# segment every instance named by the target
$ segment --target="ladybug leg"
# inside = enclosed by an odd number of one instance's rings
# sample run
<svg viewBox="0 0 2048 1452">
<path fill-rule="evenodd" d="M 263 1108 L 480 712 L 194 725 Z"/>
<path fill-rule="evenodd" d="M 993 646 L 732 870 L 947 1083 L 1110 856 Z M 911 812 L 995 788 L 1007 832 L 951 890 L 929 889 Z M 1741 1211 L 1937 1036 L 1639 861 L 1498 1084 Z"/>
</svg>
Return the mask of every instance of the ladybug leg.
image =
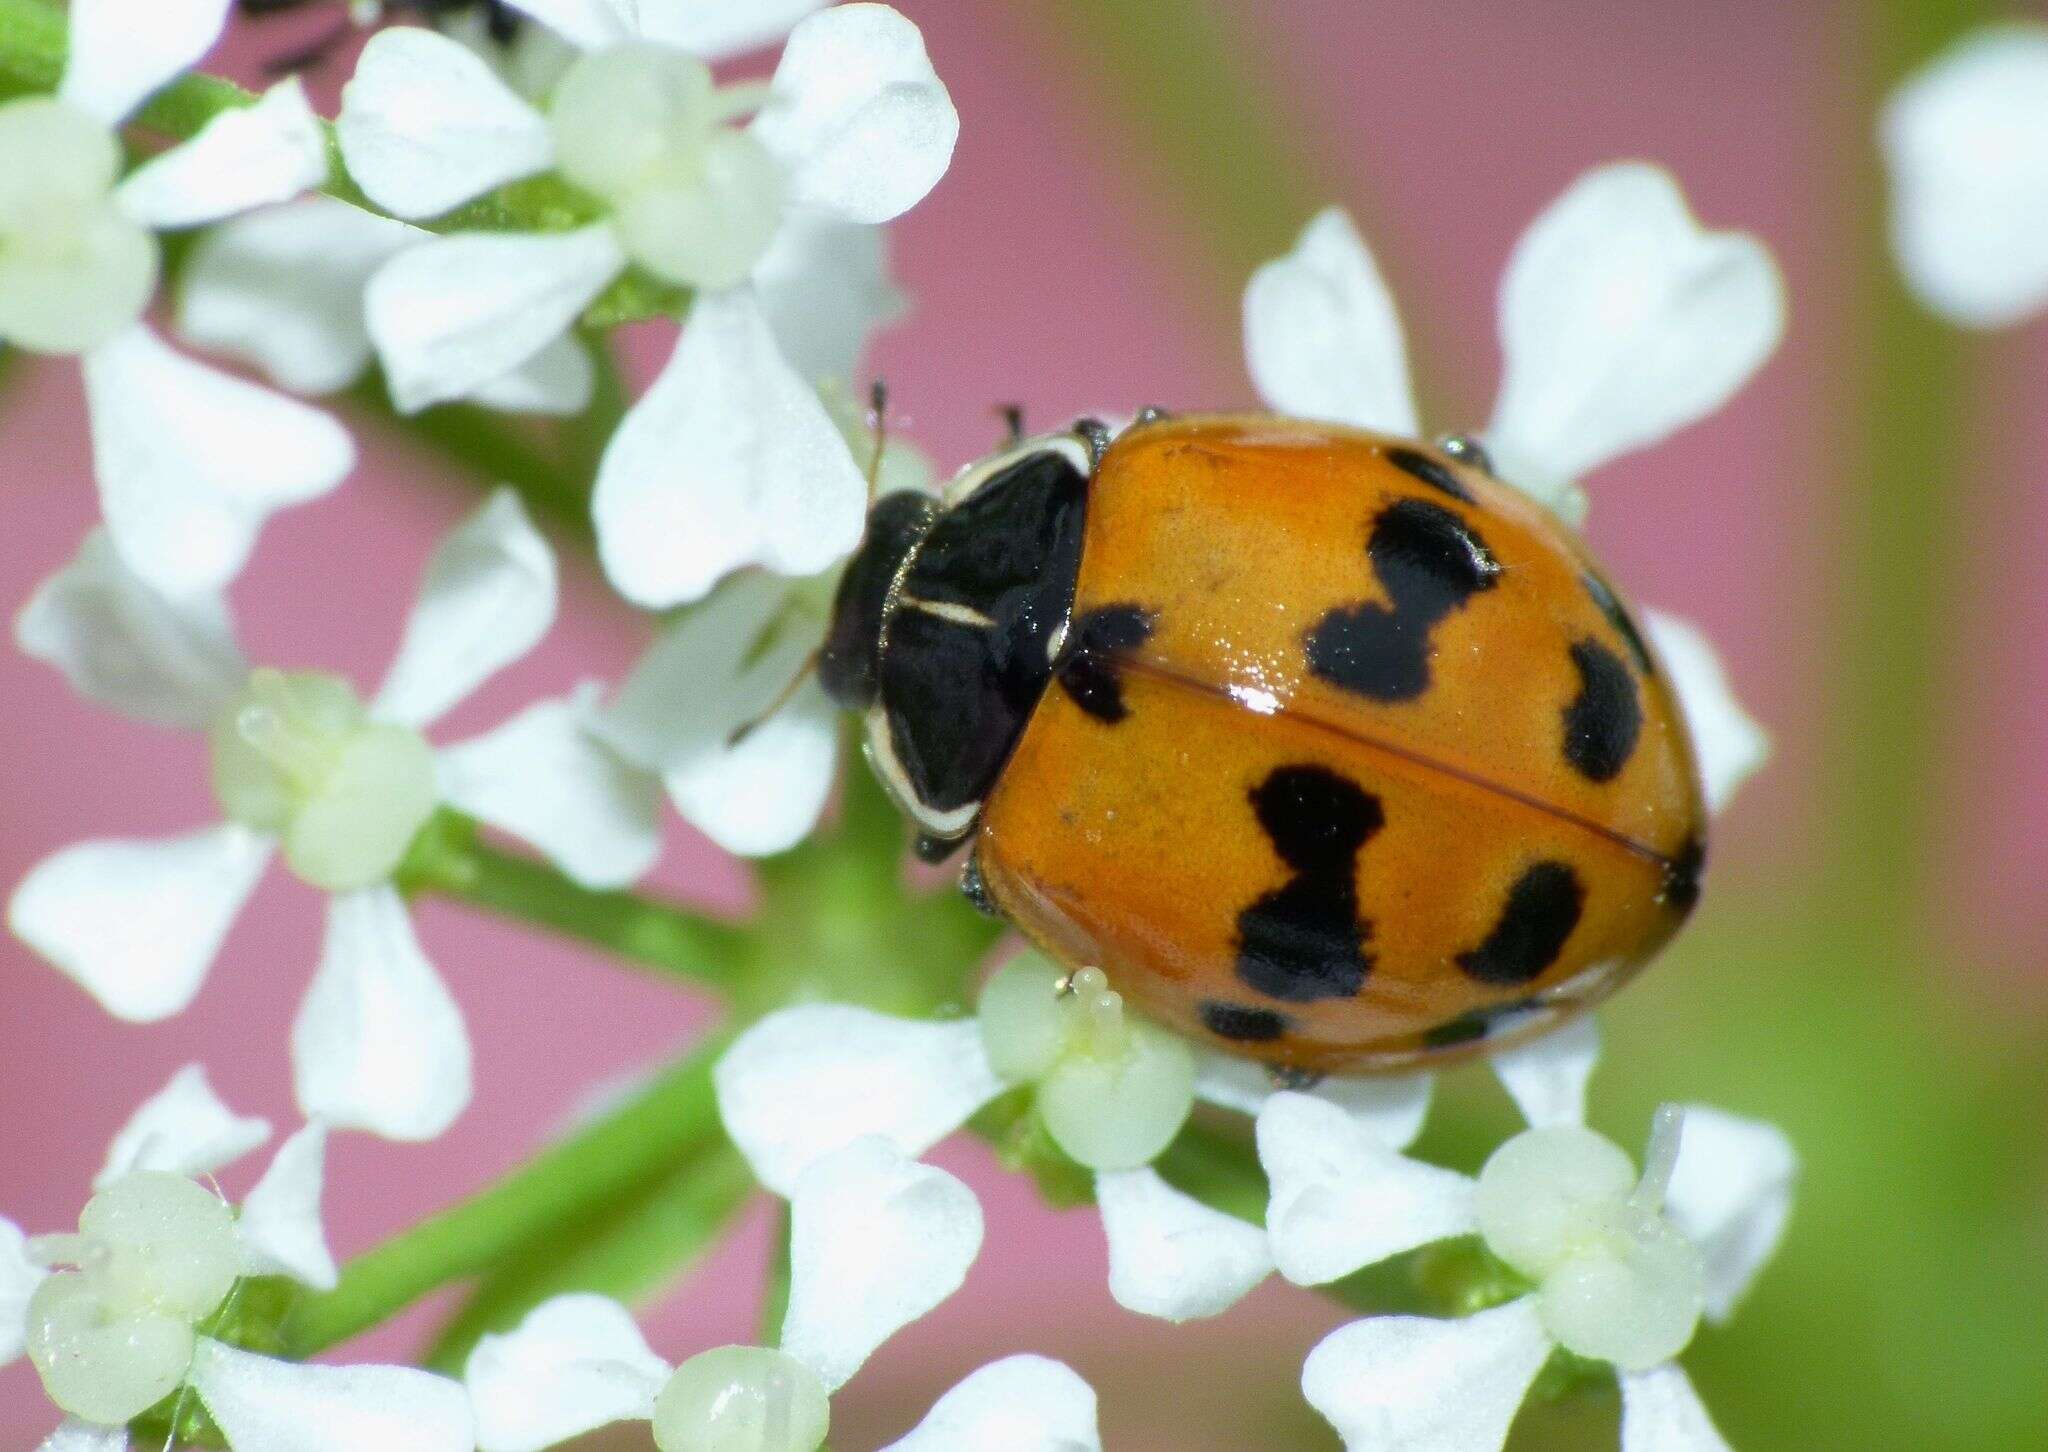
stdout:
<svg viewBox="0 0 2048 1452">
<path fill-rule="evenodd" d="M 1326 1076 L 1321 1072 L 1283 1065 L 1269 1064 L 1266 1068 L 1268 1080 L 1276 1091 L 1306 1091 L 1318 1085 Z"/>
<path fill-rule="evenodd" d="M 970 853 L 961 871 L 959 881 L 960 890 L 971 906 L 987 917 L 998 919 L 1003 917 L 1002 911 L 989 889 L 979 863 L 978 854 Z"/>
</svg>

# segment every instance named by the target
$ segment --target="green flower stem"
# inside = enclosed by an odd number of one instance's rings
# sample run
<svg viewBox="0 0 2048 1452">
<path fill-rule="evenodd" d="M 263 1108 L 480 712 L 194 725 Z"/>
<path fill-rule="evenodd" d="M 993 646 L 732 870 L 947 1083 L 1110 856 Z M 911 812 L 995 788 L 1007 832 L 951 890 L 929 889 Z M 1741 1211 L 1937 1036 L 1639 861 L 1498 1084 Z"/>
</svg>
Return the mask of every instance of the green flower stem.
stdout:
<svg viewBox="0 0 2048 1452">
<path fill-rule="evenodd" d="M 347 1264 L 336 1289 L 304 1298 L 291 1311 L 283 1328 L 284 1345 L 292 1356 L 307 1357 L 380 1323 L 430 1292 L 463 1277 L 485 1273 L 519 1251 L 550 1239 L 565 1225 L 623 1197 L 707 1145 L 722 1142 L 710 1072 L 727 1041 L 723 1035 L 715 1035 L 625 1103 L 474 1196 L 410 1228 Z"/>
<path fill-rule="evenodd" d="M 1831 721 L 1825 820 L 1833 855 L 1830 888 L 1851 919 L 1886 937 L 1926 903 L 1928 847 L 1939 840 L 1941 745 L 1957 727 L 1953 642 L 1967 602 L 1957 599 L 1957 582 L 1980 577 L 1968 561 L 1985 514 L 1963 491 L 1972 477 L 1989 477 L 1970 403 L 1969 352 L 1959 331 L 1908 295 L 1877 219 L 1888 204 L 1871 126 L 1887 96 L 1908 73 L 1971 27 L 2011 9 L 1997 0 L 1879 0 L 1840 12 L 1849 30 L 1838 50 L 1863 59 L 1837 111 L 1854 129 L 1839 149 L 1859 163 L 1840 169 L 1845 191 L 1831 211 L 1850 232 L 1833 250 L 1854 260 L 1850 335 L 1837 352 L 1849 363 L 1852 404 L 1826 476 L 1846 490 L 1846 507 L 1831 540 L 1842 673 Z"/>
<path fill-rule="evenodd" d="M 729 992 L 741 981 L 754 952 L 751 934 L 668 902 L 628 892 L 596 890 L 580 886 L 543 862 L 485 845 L 474 821 L 445 810 L 428 824 L 397 872 L 401 891 L 443 896 L 524 921 L 606 950 L 623 959 L 705 987 Z"/>
<path fill-rule="evenodd" d="M 473 1295 L 441 1330 L 422 1362 L 429 1368 L 457 1375 L 481 1336 L 511 1330 L 531 1309 L 555 1295 L 597 1293 L 628 1303 L 644 1301 L 677 1279 L 717 1241 L 757 1189 L 751 1174 L 739 1152 L 721 1134 L 627 1196 L 583 1218 L 549 1229 L 481 1281 Z"/>
<path fill-rule="evenodd" d="M 759 1344 L 766 1347 L 780 1346 L 786 1320 L 791 1288 L 791 1218 L 787 1202 L 778 1205 L 774 1238 L 764 1288 L 759 1327 Z"/>
</svg>

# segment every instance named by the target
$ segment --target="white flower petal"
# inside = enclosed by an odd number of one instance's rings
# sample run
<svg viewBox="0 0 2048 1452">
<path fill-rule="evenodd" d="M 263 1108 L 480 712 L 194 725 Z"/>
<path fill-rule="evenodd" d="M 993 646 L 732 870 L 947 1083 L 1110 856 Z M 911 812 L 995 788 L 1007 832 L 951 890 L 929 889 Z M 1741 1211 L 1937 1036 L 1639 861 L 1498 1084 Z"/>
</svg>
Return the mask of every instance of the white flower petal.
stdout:
<svg viewBox="0 0 2048 1452">
<path fill-rule="evenodd" d="M 1699 629 L 1685 620 L 1653 610 L 1644 611 L 1646 629 L 1684 713 L 1700 769 L 1705 799 L 1710 812 L 1719 812 L 1737 788 L 1763 765 L 1770 753 L 1770 737 L 1743 708 L 1709 640 Z"/>
<path fill-rule="evenodd" d="M 1618 1375 L 1623 1403 L 1620 1438 L 1621 1452 L 1732 1452 L 1713 1423 L 1684 1371 L 1675 1363 L 1668 1363 L 1643 1372 L 1623 1372 Z"/>
<path fill-rule="evenodd" d="M 163 593 L 188 594 L 221 588 L 239 572 L 270 513 L 326 494 L 354 468 L 355 448 L 347 432 L 327 413 L 181 356 L 139 324 L 83 356 L 83 369 L 95 466 L 108 531 L 129 569 Z"/>
<path fill-rule="evenodd" d="M 91 841 L 63 849 L 36 865 L 15 891 L 7 910 L 10 930 L 73 979 L 116 1017 L 132 1022 L 153 1022 L 178 1013 L 190 1002 L 269 858 L 272 843 L 240 826 L 226 825 L 168 839 Z"/>
<path fill-rule="evenodd" d="M 809 17 L 793 29 L 774 75 L 771 100 L 754 123 L 753 132 L 784 162 L 791 201 L 852 222 L 879 223 L 897 216 L 924 198 L 948 167 L 959 132 L 958 112 L 931 64 L 917 25 L 884 4 L 843 4 Z"/>
<path fill-rule="evenodd" d="M 1308 1355 L 1302 1378 L 1304 1397 L 1336 1428 L 1350 1452 L 1498 1452 L 1529 1387 L 1552 1349 L 1530 1297 L 1456 1321 L 1390 1315 L 1353 1322 L 1331 1333 Z"/>
<path fill-rule="evenodd" d="M 644 874 L 659 854 L 659 781 L 650 773 L 629 763 L 595 733 L 597 686 L 588 682 L 567 698 L 538 702 L 488 734 L 438 753 L 438 779 L 445 802 L 532 843 L 579 884 L 595 888 L 624 887 Z"/>
<path fill-rule="evenodd" d="M 1783 285 L 1767 250 L 1751 236 L 1702 231 L 1669 174 L 1644 163 L 1620 163 L 1587 172 L 1538 218 L 1518 242 L 1502 282 L 1500 307 L 1505 376 L 1486 440 L 1500 475 L 1540 500 L 1554 499 L 1579 475 L 1632 449 L 1653 443 L 1721 407 L 1769 357 L 1784 331 Z"/>
<path fill-rule="evenodd" d="M 326 1239 L 321 1210 L 328 1129 L 316 1121 L 303 1127 L 282 1144 L 262 1178 L 243 1200 L 236 1226 L 245 1265 L 252 1275 L 286 1275 L 315 1290 L 332 1290 L 338 1281 L 338 1271 Z"/>
<path fill-rule="evenodd" d="M 344 388 L 363 374 L 373 354 L 364 317 L 364 290 L 372 274 L 394 255 L 429 236 L 419 229 L 327 197 L 317 196 L 236 218 L 205 232 L 198 240 L 180 278 L 177 330 L 188 342 L 257 366 L 278 386 L 303 394 L 324 394 Z"/>
<path fill-rule="evenodd" d="M 885 1340 L 944 1301 L 960 1287 L 982 1244 L 983 1222 L 979 1204 L 967 1186 L 944 1171 L 909 1160 L 884 1138 L 866 1137 L 815 1162 L 799 1177 L 790 1204 L 790 1291 L 781 1349 L 815 1370 L 831 1391 L 844 1384 Z"/>
<path fill-rule="evenodd" d="M 72 561 L 38 586 L 16 622 L 16 640 L 24 653 L 58 668 L 81 694 L 137 719 L 192 730 L 206 730 L 242 685 L 249 670 L 236 645 L 223 599 L 209 593 L 172 600 L 149 588 L 124 565 L 102 530 L 92 531 Z"/>
<path fill-rule="evenodd" d="M 365 300 L 368 329 L 386 373 L 394 403 L 405 413 L 466 396 L 522 367 L 562 336 L 582 311 L 624 269 L 625 261 L 610 226 L 601 224 L 562 234 L 468 233 L 437 239 L 398 254 L 372 277 Z"/>
<path fill-rule="evenodd" d="M 1788 1222 L 1798 1174 L 1798 1157 L 1789 1139 L 1773 1125 L 1705 1106 L 1685 1105 L 1679 1155 L 1665 1201 L 1669 1218 L 1701 1251 L 1705 1268 L 1706 1315 L 1716 1323 L 1727 1320 L 1755 1277 L 1774 1252 Z"/>
<path fill-rule="evenodd" d="M 717 1098 L 726 1128 L 763 1185 L 788 1196 L 803 1170 L 814 1160 L 866 1136 L 882 1135 L 908 1155 L 918 1155 L 945 1137 L 1006 1087 L 988 1064 L 976 1019 L 937 1023 L 893 1018 L 849 1005 L 815 1004 L 783 1009 L 766 1017 L 739 1037 L 713 1070 Z"/>
<path fill-rule="evenodd" d="M 1413 437 L 1420 432 L 1412 391 L 1404 338 L 1396 306 L 1374 259 L 1347 212 L 1331 207 L 1312 220 L 1292 252 L 1258 268 L 1246 290 L 1243 306 L 1247 366 L 1260 397 L 1275 411 Z"/>
<path fill-rule="evenodd" d="M 499 670 L 524 656 L 543 638 L 554 621 L 558 600 L 555 556 L 514 493 L 501 487 L 439 543 L 429 560 L 396 657 L 370 709 L 380 719 L 422 728 L 433 722 Z"/>
<path fill-rule="evenodd" d="M 224 28 L 233 0 L 74 0 L 69 9 L 68 59 L 58 94 L 65 101 L 113 126 L 159 88 L 192 66 L 212 48 Z"/>
<path fill-rule="evenodd" d="M 1591 1014 L 1582 1014 L 1553 1031 L 1493 1055 L 1489 1063 L 1531 1128 L 1584 1123 L 1587 1086 L 1599 1056 L 1600 1042 L 1596 1019 Z"/>
<path fill-rule="evenodd" d="M 917 1427 L 882 1452 L 1093 1452 L 1101 1452 L 1096 1395 L 1086 1381 L 1061 1362 L 1029 1354 L 1008 1357 L 978 1369 L 943 1395 Z"/>
<path fill-rule="evenodd" d="M 499 411 L 553 417 L 573 417 L 588 408 L 595 390 L 595 368 L 588 350 L 573 337 L 565 335 L 543 348 L 518 369 L 470 391 L 468 400 Z"/>
<path fill-rule="evenodd" d="M 141 165 L 116 188 L 117 205 L 133 220 L 156 229 L 186 228 L 220 220 L 258 207 L 287 201 L 325 181 L 329 167 L 325 136 L 296 76 L 273 85 L 253 106 L 220 112 L 189 140 Z"/>
<path fill-rule="evenodd" d="M 192 1363 L 191 1384 L 235 1452 L 433 1452 L 471 1452 L 474 1446 L 472 1417 L 463 1387 L 448 1379 L 408 1367 L 305 1365 L 270 1359 L 201 1338 Z"/>
<path fill-rule="evenodd" d="M 761 309 L 785 359 L 799 376 L 814 383 L 830 379 L 851 379 L 871 335 L 905 315 L 909 301 L 889 276 L 887 230 L 800 213 L 786 220 L 752 274 Z"/>
<path fill-rule="evenodd" d="M 206 1176 L 236 1161 L 265 1142 L 272 1131 L 266 1119 L 237 1116 L 216 1096 L 203 1066 L 195 1062 L 178 1070 L 164 1088 L 142 1104 L 115 1136 L 92 1188 L 102 1190 L 134 1171 L 161 1171 L 193 1178 Z"/>
<path fill-rule="evenodd" d="M 625 418 L 599 466 L 592 507 L 602 563 L 615 588 L 639 606 L 660 608 L 701 598 L 724 574 L 752 563 L 789 576 L 814 574 L 850 552 L 859 541 L 866 514 L 867 482 L 814 390 L 785 361 L 752 293 L 744 288 L 698 297 L 670 364 Z"/>
<path fill-rule="evenodd" d="M 703 0 L 638 0 L 638 29 L 642 38 L 677 47 L 706 60 L 717 60 L 756 49 L 787 34 L 801 19 L 825 5 L 830 0 L 724 0 L 718 4 L 705 4 Z"/>
<path fill-rule="evenodd" d="M 1891 231 L 1900 266 L 1924 301 L 1954 321 L 1979 327 L 2013 323 L 2048 304 L 2048 28 L 2037 23 L 1990 26 L 1971 34 L 1907 81 L 1894 95 L 1881 118 L 1880 138 L 1893 183 Z"/>
<path fill-rule="evenodd" d="M 821 632 L 786 620 L 797 586 L 756 570 L 734 575 L 660 633 L 620 687 L 605 715 L 605 735 L 629 758 L 659 771 L 681 770 L 722 749 L 735 730 L 758 716 L 787 684 L 794 671 L 821 642 Z"/>
<path fill-rule="evenodd" d="M 1340 1107 L 1389 1149 L 1403 1149 L 1415 1140 L 1426 1119 L 1435 1081 L 1431 1074 L 1419 1073 L 1392 1076 L 1328 1077 L 1304 1093 Z M 1198 1052 L 1195 1092 L 1199 1099 L 1255 1117 L 1277 1090 L 1263 1065 L 1220 1053 Z"/>
<path fill-rule="evenodd" d="M 806 682 L 783 708 L 751 730 L 736 746 L 719 743 L 694 761 L 665 773 L 664 782 L 678 813 L 723 849 L 740 856 L 768 856 L 794 847 L 818 824 L 836 781 L 840 724 L 838 710 L 815 681 Z"/>
<path fill-rule="evenodd" d="M 392 1140 L 420 1141 L 441 1135 L 466 1106 L 471 1094 L 471 1051 L 461 1012 L 418 944 L 404 903 L 394 888 L 381 886 L 332 898 L 320 966 L 293 1025 L 292 1044 L 298 1102 L 303 1113 L 338 1128 L 360 1129 Z"/>
<path fill-rule="evenodd" d="M 632 40 L 639 31 L 634 21 L 637 0 L 506 0 L 510 7 L 532 17 L 583 49 L 593 50 Z"/>
<path fill-rule="evenodd" d="M 553 158 L 552 135 L 546 119 L 507 85 L 482 58 L 458 43 L 423 27 L 390 27 L 371 36 L 344 91 L 335 133 L 351 176 L 380 208 L 404 219 L 433 217 L 511 180 L 548 170 Z"/>
<path fill-rule="evenodd" d="M 1265 1230 L 1207 1206 L 1171 1186 L 1148 1166 L 1134 1170 L 1097 1174 L 1096 1194 L 1109 1251 L 1109 1287 L 1115 1300 L 1128 1310 L 1177 1322 L 1217 1315 L 1233 1306 L 1274 1270 Z"/>
<path fill-rule="evenodd" d="M 26 1250 L 26 1237 L 14 1222 L 0 1216 L 0 1367 L 4 1367 L 23 1355 L 27 1304 L 48 1271 L 29 1259 Z"/>
<path fill-rule="evenodd" d="M 101 1427 L 68 1418 L 39 1445 L 38 1452 L 126 1452 L 130 1445 L 125 1427 Z"/>
<path fill-rule="evenodd" d="M 672 1369 L 649 1349 L 631 1315 L 617 1302 L 596 1294 L 558 1295 L 533 1309 L 511 1333 L 483 1336 L 467 1361 L 465 1379 L 477 1420 L 477 1440 L 482 1452 L 536 1452 L 615 1421 L 651 1418 L 655 1400 Z"/>
<path fill-rule="evenodd" d="M 794 592 L 789 582 L 757 571 L 731 577 L 656 639 L 619 691 L 603 720 L 601 731 L 625 756 L 663 774 L 670 795 L 681 815 L 726 850 L 741 855 L 766 855 L 792 847 L 815 826 L 836 778 L 839 714 L 814 681 L 805 682 L 772 716 L 762 716 L 783 695 L 821 643 L 812 616 L 784 619 Z"/>
<path fill-rule="evenodd" d="M 1259 1157 L 1272 1187 L 1266 1222 L 1273 1257 L 1281 1274 L 1300 1285 L 1321 1284 L 1419 1246 L 1468 1233 L 1474 1228 L 1473 1183 L 1464 1176 L 1403 1157 L 1380 1142 L 1373 1133 L 1332 1104 L 1298 1093 L 1276 1094 L 1259 1114 L 1256 1133 Z"/>
</svg>

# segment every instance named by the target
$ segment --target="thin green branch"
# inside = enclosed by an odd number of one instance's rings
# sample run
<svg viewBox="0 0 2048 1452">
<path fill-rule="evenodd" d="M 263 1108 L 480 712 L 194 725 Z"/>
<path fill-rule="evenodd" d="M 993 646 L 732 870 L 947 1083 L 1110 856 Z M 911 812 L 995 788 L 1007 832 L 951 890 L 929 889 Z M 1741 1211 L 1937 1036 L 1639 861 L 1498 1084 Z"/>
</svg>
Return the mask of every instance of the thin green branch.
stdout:
<svg viewBox="0 0 2048 1452">
<path fill-rule="evenodd" d="M 409 893 L 427 893 L 471 904 L 600 947 L 623 959 L 715 990 L 730 991 L 741 982 L 754 955 L 754 940 L 747 931 L 711 920 L 679 905 L 630 892 L 584 888 L 544 862 L 491 847 L 480 839 L 476 823 L 453 812 L 442 812 L 421 833 L 396 875 L 400 888 Z"/>
<path fill-rule="evenodd" d="M 483 1279 L 472 1296 L 439 1332 L 422 1362 L 429 1368 L 457 1375 L 480 1337 L 512 1329 L 531 1309 L 555 1295 L 592 1292 L 632 1304 L 658 1294 L 704 1255 L 757 1190 L 750 1171 L 737 1150 L 721 1135 L 626 1197 L 586 1217 L 551 1230 Z"/>
<path fill-rule="evenodd" d="M 304 1298 L 292 1309 L 283 1328 L 284 1346 L 292 1356 L 307 1357 L 376 1325 L 442 1285 L 490 1270 L 509 1256 L 614 1201 L 721 1138 L 710 1070 L 727 1042 L 722 1035 L 704 1043 L 627 1102 L 471 1198 L 424 1221 L 348 1263 L 334 1290 Z"/>
</svg>

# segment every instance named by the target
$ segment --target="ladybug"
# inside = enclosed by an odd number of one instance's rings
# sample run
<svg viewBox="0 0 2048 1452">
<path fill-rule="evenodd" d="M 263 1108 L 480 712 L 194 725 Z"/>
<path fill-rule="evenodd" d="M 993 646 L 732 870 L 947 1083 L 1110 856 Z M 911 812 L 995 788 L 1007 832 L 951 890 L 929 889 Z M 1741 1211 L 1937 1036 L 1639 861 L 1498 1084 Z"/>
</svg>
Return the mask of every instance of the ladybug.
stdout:
<svg viewBox="0 0 2048 1452">
<path fill-rule="evenodd" d="M 1259 415 L 1168 416 L 1150 409 L 1117 438 L 1091 420 L 972 465 L 939 498 L 899 493 L 880 499 L 838 590 L 819 677 L 835 701 L 864 714 L 867 756 L 935 861 L 969 846 L 962 888 L 1064 965 L 1099 967 L 1131 1003 L 1184 1034 L 1269 1065 L 1282 1080 L 1408 1068 L 1526 1039 L 1603 999 L 1639 970 L 1678 929 L 1699 896 L 1705 814 L 1696 762 L 1675 695 L 1635 622 L 1571 530 L 1491 475 L 1483 449 L 1459 438 L 1434 446 L 1330 424 Z"/>
</svg>

